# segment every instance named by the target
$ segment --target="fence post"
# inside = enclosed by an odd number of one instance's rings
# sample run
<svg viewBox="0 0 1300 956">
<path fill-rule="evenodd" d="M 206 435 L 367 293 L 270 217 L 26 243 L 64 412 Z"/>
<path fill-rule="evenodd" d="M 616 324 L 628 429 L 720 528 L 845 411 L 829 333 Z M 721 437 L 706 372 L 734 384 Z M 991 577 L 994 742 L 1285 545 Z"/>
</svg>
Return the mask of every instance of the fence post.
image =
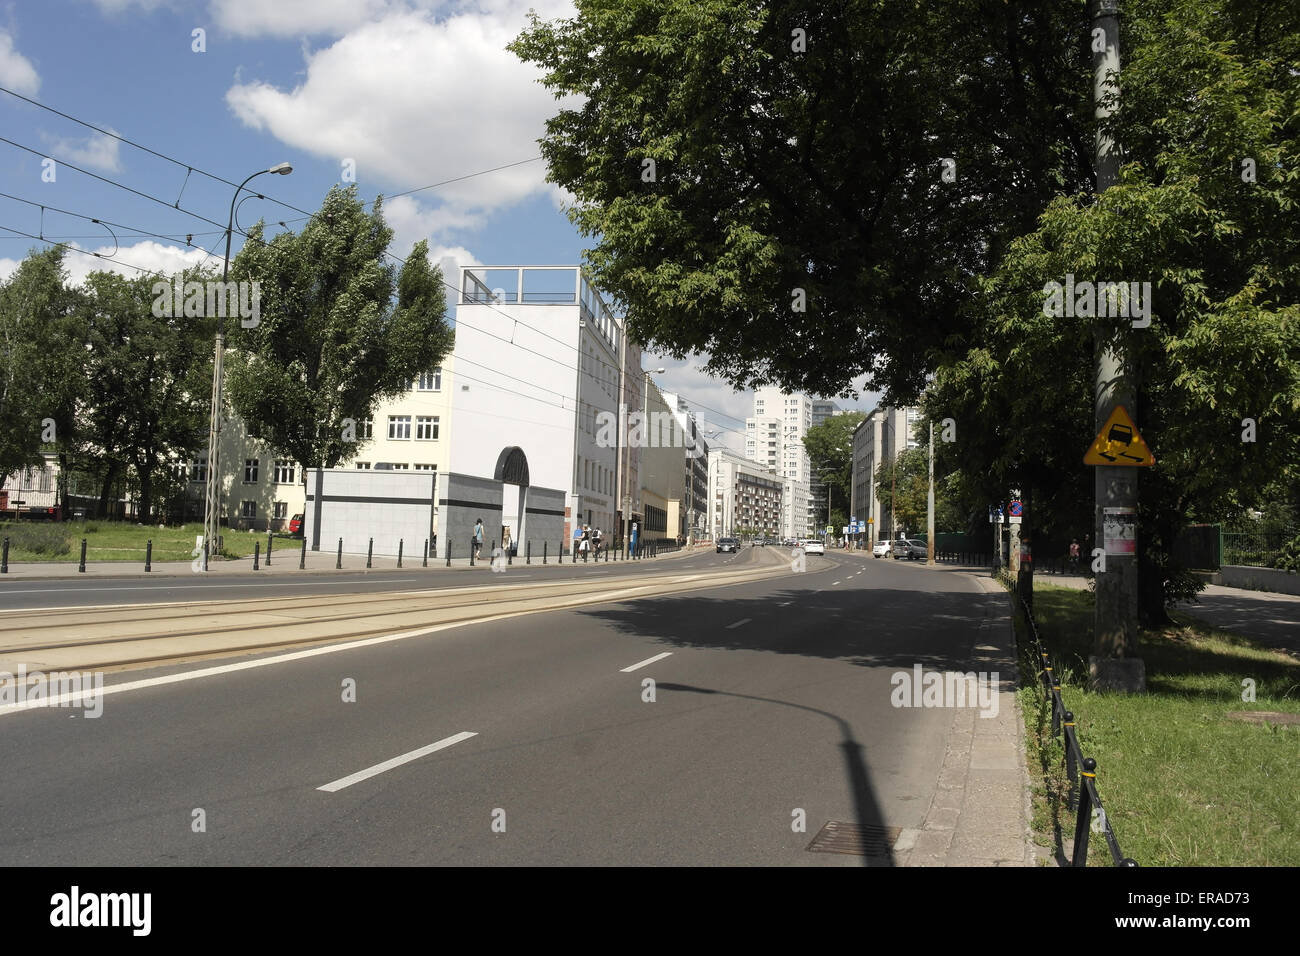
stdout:
<svg viewBox="0 0 1300 956">
<path fill-rule="evenodd" d="M 397 567 L 401 569 L 402 565 L 403 551 L 404 539 L 399 538 L 399 550 L 397 558 Z"/>
<path fill-rule="evenodd" d="M 1084 758 L 1082 777 L 1080 784 L 1080 793 L 1078 813 L 1076 822 L 1072 862 L 1073 867 L 1086 866 L 1092 811 L 1091 791 L 1086 782 L 1095 777 L 1096 761 L 1092 758 Z"/>
<path fill-rule="evenodd" d="M 151 572 L 152 539 L 147 539 L 146 551 L 145 572 L 147 573 Z M 7 560 L 7 553 L 6 555 L 6 562 Z"/>
<path fill-rule="evenodd" d="M 302 541 L 300 556 L 300 570 L 305 569 L 305 559 L 307 544 L 305 534 Z"/>
<path fill-rule="evenodd" d="M 255 541 L 255 549 L 253 565 L 253 570 L 259 570 L 260 545 L 260 541 Z"/>
<path fill-rule="evenodd" d="M 79 567 L 78 566 L 78 571 L 84 573 L 86 569 L 85 563 L 86 561 L 87 539 L 82 537 L 81 541 Z"/>
<path fill-rule="evenodd" d="M 373 540 L 373 536 L 369 538 L 367 557 L 366 568 L 370 569 L 372 566 Z"/>
<path fill-rule="evenodd" d="M 10 540 L 8 536 L 3 539 L 3 551 L 0 557 L 0 573 L 8 573 L 8 561 Z"/>
<path fill-rule="evenodd" d="M 338 540 L 338 546 L 336 564 L 336 569 L 341 569 L 341 560 L 343 540 L 340 536 Z"/>
</svg>

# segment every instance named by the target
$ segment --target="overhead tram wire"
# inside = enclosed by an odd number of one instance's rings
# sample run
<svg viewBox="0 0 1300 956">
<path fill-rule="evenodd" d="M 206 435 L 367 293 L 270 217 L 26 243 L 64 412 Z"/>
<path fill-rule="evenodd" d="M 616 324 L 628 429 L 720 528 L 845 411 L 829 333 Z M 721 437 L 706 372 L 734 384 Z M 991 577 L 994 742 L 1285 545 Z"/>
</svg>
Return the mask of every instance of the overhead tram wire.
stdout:
<svg viewBox="0 0 1300 956">
<path fill-rule="evenodd" d="M 155 276 L 170 282 L 175 275 L 132 264 L 113 256 L 108 256 L 81 248 L 64 241 L 57 241 L 53 239 L 30 233 L 0 224 L 0 230 L 8 232 L 52 246 L 65 248 L 70 251 L 97 258 L 105 262 L 111 262 L 124 267 L 134 269 L 141 274 Z M 212 249 L 207 250 L 205 257 L 199 265 L 201 267 L 213 254 L 224 238 L 224 233 L 218 237 Z"/>
<path fill-rule="evenodd" d="M 225 178 L 136 142 L 72 115 L 48 106 L 0 85 L 0 92 L 6 93 L 32 105 L 143 151 L 192 172 L 231 186 L 237 185 Z M 439 187 L 540 160 L 540 155 L 430 184 L 390 195 L 386 199 L 392 199 Z M 65 162 L 56 160 L 67 167 L 138 195 L 220 227 L 222 224 L 181 207 L 176 203 L 169 203 L 162 199 L 139 191 Z M 258 197 L 303 214 L 303 217 L 281 221 L 286 227 L 288 222 L 302 222 L 317 217 L 320 213 L 312 213 L 263 193 L 253 193 Z M 535 332 L 581 354 L 578 348 L 526 323 L 493 308 L 493 310 Z M 742 420 L 721 411 L 693 401 L 695 407 L 737 422 Z M 51 158 L 40 152 L 7 139 L 0 137 L 0 142 L 5 142 L 44 158 Z M 615 372 L 620 372 L 618 368 L 598 357 L 594 357 L 595 363 Z M 406 260 L 401 257 L 386 251 L 386 255 L 405 266 Z M 444 278 L 443 284 L 450 288 L 459 296 L 461 290 L 447 283 Z M 371 205 L 375 200 L 368 200 L 362 205 Z M 249 235 L 241 230 L 246 239 Z"/>
</svg>

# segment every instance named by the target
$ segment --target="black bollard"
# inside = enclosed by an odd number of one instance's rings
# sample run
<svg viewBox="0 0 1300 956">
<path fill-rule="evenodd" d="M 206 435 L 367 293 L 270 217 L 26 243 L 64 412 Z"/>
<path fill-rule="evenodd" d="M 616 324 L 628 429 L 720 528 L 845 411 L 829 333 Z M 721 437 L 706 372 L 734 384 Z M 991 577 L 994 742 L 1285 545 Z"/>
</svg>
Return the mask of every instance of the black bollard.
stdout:
<svg viewBox="0 0 1300 956">
<path fill-rule="evenodd" d="M 543 565 L 547 564 L 547 558 L 548 542 L 544 541 L 543 556 Z"/>
<path fill-rule="evenodd" d="M 147 573 L 151 572 L 152 538 L 147 541 L 146 551 L 145 572 Z"/>
<path fill-rule="evenodd" d="M 425 538 L 424 543 L 423 552 L 422 567 L 428 567 L 429 540 Z"/>
<path fill-rule="evenodd" d="M 302 542 L 300 556 L 300 570 L 305 568 L 305 558 L 307 547 L 307 543 L 304 535 Z"/>
<path fill-rule="evenodd" d="M 372 567 L 373 541 L 373 537 L 369 538 L 366 568 L 369 569 Z"/>
<path fill-rule="evenodd" d="M 87 540 L 86 538 L 81 539 L 80 558 L 78 571 L 84 573 L 86 569 L 85 564 L 86 560 Z"/>
<path fill-rule="evenodd" d="M 265 563 L 267 567 L 271 566 L 272 541 L 273 537 L 272 532 L 268 529 L 267 542 L 267 546 L 265 559 Z"/>
<path fill-rule="evenodd" d="M 512 567 L 513 548 L 507 548 L 507 565 Z"/>
<path fill-rule="evenodd" d="M 3 546 L 2 555 L 0 555 L 0 573 L 8 573 L 8 563 L 10 539 L 6 536 L 3 541 Z"/>
<path fill-rule="evenodd" d="M 255 542 L 255 549 L 253 565 L 253 570 L 259 570 L 260 542 Z"/>
<path fill-rule="evenodd" d="M 526 565 L 531 565 L 531 540 L 526 543 Z"/>
<path fill-rule="evenodd" d="M 399 549 L 397 559 L 397 567 L 400 568 L 402 567 L 403 550 L 404 539 L 399 539 Z"/>
<path fill-rule="evenodd" d="M 336 569 L 341 569 L 341 559 L 343 542 L 341 536 L 338 540 L 338 546 L 336 564 Z"/>
<path fill-rule="evenodd" d="M 451 537 L 449 536 L 447 541 L 446 556 L 446 567 L 451 567 Z"/>
<path fill-rule="evenodd" d="M 470 557 L 470 567 L 475 567 L 475 546 L 476 540 L 472 537 L 469 549 Z"/>
</svg>

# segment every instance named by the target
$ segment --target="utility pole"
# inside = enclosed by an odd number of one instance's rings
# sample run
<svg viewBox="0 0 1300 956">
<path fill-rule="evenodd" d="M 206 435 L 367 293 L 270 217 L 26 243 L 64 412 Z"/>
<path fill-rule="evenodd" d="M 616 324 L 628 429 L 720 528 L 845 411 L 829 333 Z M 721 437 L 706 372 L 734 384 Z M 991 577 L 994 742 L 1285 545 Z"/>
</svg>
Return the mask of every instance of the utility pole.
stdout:
<svg viewBox="0 0 1300 956">
<path fill-rule="evenodd" d="M 1138 563 L 1136 551 L 1129 553 L 1105 554 L 1105 570 L 1097 575 L 1096 584 L 1094 653 L 1089 662 L 1092 684 L 1101 689 L 1139 692 L 1145 689 L 1144 665 L 1138 655 Z M 1120 65 L 1120 46 L 1118 0 L 1090 0 L 1091 16 L 1090 46 L 1094 73 L 1095 118 L 1102 124 L 1115 112 L 1115 102 L 1105 97 L 1117 94 Z M 1134 370 L 1118 342 L 1110 343 L 1100 323 L 1095 333 L 1096 370 L 1095 423 L 1099 432 L 1117 406 L 1123 405 L 1136 421 Z M 1096 466 L 1094 527 L 1096 545 L 1106 548 L 1106 514 L 1124 515 L 1120 520 L 1135 521 L 1138 502 L 1137 473 L 1129 467 Z M 1101 127 L 1097 133 L 1095 166 L 1098 196 L 1116 182 L 1119 164 L 1118 147 Z"/>
<path fill-rule="evenodd" d="M 935 490 L 934 467 L 934 431 L 932 420 L 929 426 L 929 477 L 927 511 L 927 566 L 934 566 L 935 562 Z"/>
</svg>

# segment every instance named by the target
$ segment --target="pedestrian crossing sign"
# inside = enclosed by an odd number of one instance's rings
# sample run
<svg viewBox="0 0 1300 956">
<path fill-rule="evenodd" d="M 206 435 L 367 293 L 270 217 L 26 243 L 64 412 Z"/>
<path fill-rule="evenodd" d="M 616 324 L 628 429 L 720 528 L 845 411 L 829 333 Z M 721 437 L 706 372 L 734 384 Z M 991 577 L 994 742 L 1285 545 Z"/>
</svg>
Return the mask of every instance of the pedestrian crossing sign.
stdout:
<svg viewBox="0 0 1300 956">
<path fill-rule="evenodd" d="M 1108 418 L 1084 456 L 1084 464 L 1096 466 L 1120 466 L 1139 467 L 1155 465 L 1154 456 L 1140 435 L 1135 424 L 1123 406 L 1117 406 Z"/>
</svg>

